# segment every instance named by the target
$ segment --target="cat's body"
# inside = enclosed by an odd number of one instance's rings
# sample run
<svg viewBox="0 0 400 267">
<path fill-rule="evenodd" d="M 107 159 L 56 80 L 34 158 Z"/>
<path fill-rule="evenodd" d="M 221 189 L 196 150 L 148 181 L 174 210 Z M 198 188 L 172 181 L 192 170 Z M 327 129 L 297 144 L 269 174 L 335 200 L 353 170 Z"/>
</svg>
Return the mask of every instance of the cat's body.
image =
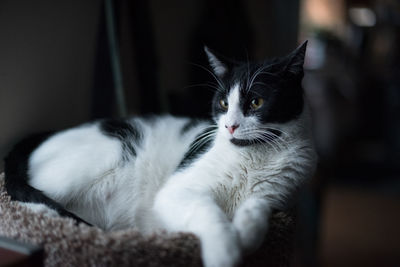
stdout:
<svg viewBox="0 0 400 267">
<path fill-rule="evenodd" d="M 284 60 L 257 65 L 243 65 L 230 72 L 214 55 L 207 51 L 219 83 L 213 106 L 214 122 L 200 121 L 169 116 L 97 121 L 31 141 L 22 142 L 6 159 L 6 187 L 12 198 L 28 202 L 42 202 L 62 213 L 64 208 L 88 222 L 107 230 L 113 230 L 134 227 L 146 235 L 159 230 L 193 232 L 201 239 L 203 260 L 206 266 L 233 266 L 239 261 L 242 254 L 258 247 L 267 231 L 269 214 L 275 209 L 283 209 L 294 192 L 314 171 L 316 159 L 311 137 L 309 112 L 303 100 L 301 85 L 302 65 L 305 49 L 304 44 Z M 281 106 L 284 101 L 290 106 Z"/>
<path fill-rule="evenodd" d="M 152 204 L 156 193 L 167 178 L 173 174 L 182 160 L 185 153 L 196 136 L 204 130 L 205 124 L 200 122 L 189 129 L 184 128 L 192 122 L 186 118 L 177 118 L 170 116 L 162 116 L 149 118 L 137 118 L 125 121 L 108 120 L 85 124 L 79 127 L 60 132 L 50 137 L 35 150 L 29 160 L 29 184 L 35 188 L 43 191 L 46 195 L 86 221 L 105 230 L 115 230 L 131 227 L 135 227 L 147 233 L 153 230 L 153 221 L 146 212 L 151 210 Z"/>
</svg>

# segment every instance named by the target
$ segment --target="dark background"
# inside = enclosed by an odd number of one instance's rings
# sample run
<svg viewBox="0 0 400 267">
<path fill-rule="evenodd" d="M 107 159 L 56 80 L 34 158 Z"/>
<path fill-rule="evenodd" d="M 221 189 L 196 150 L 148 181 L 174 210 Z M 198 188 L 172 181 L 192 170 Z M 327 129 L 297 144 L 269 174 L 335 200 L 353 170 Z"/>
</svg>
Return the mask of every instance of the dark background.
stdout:
<svg viewBox="0 0 400 267">
<path fill-rule="evenodd" d="M 100 0 L 71 1 L 28 0 L 0 0 L 0 156 L 3 157 L 15 142 L 29 133 L 52 129 L 61 129 L 98 118 L 170 112 L 174 114 L 206 117 L 209 113 L 209 102 L 213 92 L 205 84 L 212 81 L 212 77 L 204 68 L 208 64 L 202 48 L 206 45 L 225 58 L 232 60 L 262 59 L 287 54 L 305 40 L 309 40 L 304 87 L 312 109 L 315 123 L 314 132 L 320 160 L 318 171 L 312 182 L 303 192 L 299 206 L 299 233 L 295 265 L 350 266 L 398 266 L 400 262 L 399 228 L 400 222 L 400 72 L 399 57 L 400 3 L 395 0 L 356 1 L 352 0 L 322 0 L 218 1 L 206 0 L 138 1 L 120 0 L 112 1 L 113 9 Z"/>
</svg>

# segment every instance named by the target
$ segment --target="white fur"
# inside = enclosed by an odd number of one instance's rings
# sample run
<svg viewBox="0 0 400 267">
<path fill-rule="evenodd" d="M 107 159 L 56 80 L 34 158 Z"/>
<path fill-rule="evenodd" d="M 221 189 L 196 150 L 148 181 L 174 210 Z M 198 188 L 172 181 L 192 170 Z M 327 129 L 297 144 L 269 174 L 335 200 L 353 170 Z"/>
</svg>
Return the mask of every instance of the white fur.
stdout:
<svg viewBox="0 0 400 267">
<path fill-rule="evenodd" d="M 128 227 L 135 227 L 146 235 L 159 230 L 192 232 L 200 238 L 202 246 L 202 255 L 205 266 L 235 266 L 240 261 L 242 254 L 256 249 L 261 243 L 268 227 L 268 219 L 272 209 L 281 209 L 287 203 L 286 199 L 294 189 L 313 173 L 316 160 L 308 125 L 309 116 L 306 108 L 298 119 L 284 124 L 268 126 L 283 130 L 281 145 L 265 144 L 242 147 L 233 145 L 230 141 L 231 137 L 239 138 L 247 135 L 247 130 L 256 127 L 259 122 L 256 118 L 245 118 L 239 108 L 239 93 L 237 84 L 228 98 L 229 106 L 228 112 L 218 118 L 218 130 L 212 147 L 191 165 L 178 171 L 176 169 L 194 138 L 206 128 L 208 123 L 203 123 L 191 129 L 182 136 L 181 130 L 187 119 L 168 116 L 150 120 L 132 119 L 140 128 L 142 139 L 139 145 L 134 145 L 138 157 L 132 157 L 127 161 L 123 159 L 121 143 L 116 139 L 105 136 L 99 129 L 98 124 L 89 124 L 57 134 L 41 145 L 32 155 L 29 162 L 30 184 L 63 205 L 69 210 L 91 223 L 107 230 L 122 229 Z M 240 124 L 239 128 L 231 135 L 224 125 Z"/>
<path fill-rule="evenodd" d="M 58 133 L 43 144 L 31 155 L 29 163 L 29 174 L 31 178 L 30 182 L 32 186 L 46 192 L 49 196 L 57 201 L 68 202 L 81 193 L 82 189 L 89 185 L 94 183 L 109 171 L 116 168 L 121 158 L 121 145 L 117 140 L 109 138 L 100 133 L 96 124 L 83 125 L 83 126 Z"/>
<path fill-rule="evenodd" d="M 239 84 L 235 84 L 228 97 L 229 109 L 225 116 L 224 114 L 222 120 L 220 119 L 221 123 L 222 123 L 226 126 L 230 126 L 239 125 L 243 123 L 244 117 L 241 111 L 239 104 Z M 223 129 L 223 127 L 220 128 Z"/>
<path fill-rule="evenodd" d="M 112 230 L 130 227 L 136 227 L 145 232 L 153 232 L 155 227 L 151 209 L 155 194 L 166 178 L 172 174 L 182 159 L 190 144 L 197 134 L 203 130 L 206 124 L 200 124 L 182 136 L 179 131 L 188 120 L 169 116 L 164 116 L 153 120 L 131 119 L 140 126 L 144 139 L 140 146 L 134 146 L 138 156 L 124 163 L 121 142 L 117 139 L 106 136 L 100 131 L 98 123 L 86 124 L 76 128 L 61 132 L 52 137 L 39 146 L 30 157 L 29 164 L 30 185 L 42 191 L 48 196 L 60 203 L 69 210 L 77 214 L 85 220 L 106 230 Z"/>
<path fill-rule="evenodd" d="M 237 147 L 230 143 L 225 127 L 221 127 L 214 145 L 209 152 L 197 161 L 192 167 L 172 176 L 160 191 L 156 198 L 154 209 L 161 219 L 164 227 L 171 231 L 189 231 L 198 235 L 202 243 L 202 253 L 206 266 L 233 266 L 237 264 L 243 252 L 252 251 L 260 245 L 267 230 L 269 214 L 272 209 L 282 209 L 286 203 L 286 199 L 294 189 L 313 173 L 315 166 L 315 156 L 308 130 L 303 127 L 309 117 L 306 110 L 299 119 L 281 126 L 287 134 L 287 142 L 291 144 L 279 150 L 275 150 L 272 146 L 261 146 Z M 230 114 L 228 110 L 227 115 L 220 116 L 220 125 L 224 125 Z"/>
</svg>

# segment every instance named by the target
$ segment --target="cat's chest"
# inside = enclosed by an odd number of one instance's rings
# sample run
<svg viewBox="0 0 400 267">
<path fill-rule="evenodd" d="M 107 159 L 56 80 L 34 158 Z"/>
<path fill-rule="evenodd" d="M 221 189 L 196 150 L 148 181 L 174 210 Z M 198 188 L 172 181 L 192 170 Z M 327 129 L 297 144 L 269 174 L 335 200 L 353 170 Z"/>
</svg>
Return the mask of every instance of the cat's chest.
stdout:
<svg viewBox="0 0 400 267">
<path fill-rule="evenodd" d="M 242 154 L 237 156 L 237 160 L 227 166 L 220 175 L 219 180 L 215 185 L 214 190 L 215 198 L 219 205 L 231 219 L 238 206 L 250 197 L 262 194 L 263 189 L 259 187 L 260 181 L 266 179 L 269 174 L 268 166 L 271 162 L 271 157 L 264 154 Z"/>
</svg>

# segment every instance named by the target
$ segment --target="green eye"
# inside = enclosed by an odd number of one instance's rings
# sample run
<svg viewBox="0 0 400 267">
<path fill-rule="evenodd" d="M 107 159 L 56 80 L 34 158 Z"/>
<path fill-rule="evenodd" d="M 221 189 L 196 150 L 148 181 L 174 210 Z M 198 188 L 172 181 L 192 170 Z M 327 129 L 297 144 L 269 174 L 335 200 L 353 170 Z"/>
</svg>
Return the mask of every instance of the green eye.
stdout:
<svg viewBox="0 0 400 267">
<path fill-rule="evenodd" d="M 227 110 L 229 106 L 228 102 L 226 100 L 222 99 L 219 101 L 220 106 L 224 109 Z"/>
<path fill-rule="evenodd" d="M 252 100 L 250 105 L 253 110 L 256 110 L 260 108 L 264 103 L 264 99 L 262 98 L 256 98 Z"/>
</svg>

